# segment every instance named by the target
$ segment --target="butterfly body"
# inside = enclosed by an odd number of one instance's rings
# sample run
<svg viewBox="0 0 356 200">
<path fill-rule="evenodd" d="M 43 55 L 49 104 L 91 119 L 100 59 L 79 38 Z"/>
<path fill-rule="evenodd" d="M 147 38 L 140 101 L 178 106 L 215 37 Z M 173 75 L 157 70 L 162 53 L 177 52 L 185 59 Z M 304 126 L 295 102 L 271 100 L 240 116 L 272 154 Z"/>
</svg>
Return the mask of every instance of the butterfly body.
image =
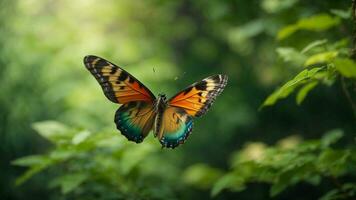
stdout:
<svg viewBox="0 0 356 200">
<path fill-rule="evenodd" d="M 159 136 L 160 139 L 162 136 L 162 124 L 163 114 L 168 105 L 166 95 L 164 94 L 159 94 L 157 99 L 155 102 L 155 110 L 156 114 L 155 119 L 153 131 L 155 136 Z"/>
<path fill-rule="evenodd" d="M 138 143 L 142 142 L 152 129 L 154 136 L 158 138 L 163 147 L 174 148 L 185 142 L 192 130 L 193 124 L 193 118 L 201 116 L 206 113 L 216 98 L 222 91 L 227 84 L 227 75 L 217 75 L 211 76 L 189 86 L 169 99 L 163 94 L 159 94 L 156 98 L 151 91 L 147 88 L 139 81 L 123 69 L 106 60 L 96 56 L 86 56 L 84 59 L 84 64 L 97 80 L 101 86 L 106 97 L 111 101 L 115 103 L 123 104 L 116 112 L 114 121 L 119 131 L 129 140 Z"/>
</svg>

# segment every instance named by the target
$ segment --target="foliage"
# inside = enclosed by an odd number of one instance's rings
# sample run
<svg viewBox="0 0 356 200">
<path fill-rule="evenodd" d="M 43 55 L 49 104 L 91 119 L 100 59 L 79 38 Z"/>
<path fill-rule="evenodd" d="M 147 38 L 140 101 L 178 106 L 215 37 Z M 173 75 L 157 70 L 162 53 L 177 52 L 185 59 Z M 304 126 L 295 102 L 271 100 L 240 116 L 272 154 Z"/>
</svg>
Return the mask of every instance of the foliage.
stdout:
<svg viewBox="0 0 356 200">
<path fill-rule="evenodd" d="M 215 196 L 224 189 L 230 189 L 236 191 L 244 190 L 249 182 L 265 182 L 271 184 L 270 195 L 275 196 L 292 186 L 304 181 L 314 186 L 319 185 L 323 179 L 329 179 L 333 181 L 347 174 L 351 174 L 355 175 L 356 157 L 356 148 L 343 149 L 333 148 L 331 145 L 337 142 L 342 136 L 341 130 L 334 130 L 325 134 L 325 136 L 319 140 L 311 140 L 301 141 L 300 137 L 292 136 L 281 140 L 274 146 L 269 147 L 265 144 L 256 142 L 246 144 L 244 148 L 232 154 L 231 163 L 231 170 L 217 179 L 216 183 L 212 184 L 212 195 Z M 353 183 L 346 183 L 341 186 L 337 185 L 335 189 L 324 195 L 323 199 L 338 199 L 335 197 L 342 194 L 344 199 L 353 197 L 356 185 Z M 197 180 L 190 183 L 194 184 Z"/>
<path fill-rule="evenodd" d="M 156 159 L 158 149 L 151 139 L 141 145 L 136 145 L 128 142 L 122 137 L 118 137 L 116 133 L 102 131 L 95 133 L 85 130 L 69 127 L 58 122 L 54 121 L 47 121 L 34 124 L 34 127 L 40 135 L 52 142 L 56 148 L 45 154 L 28 156 L 17 159 L 12 162 L 13 165 L 28 167 L 27 171 L 15 181 L 17 185 L 22 184 L 37 173 L 48 171 L 52 171 L 54 175 L 52 179 L 48 184 L 50 188 L 59 187 L 62 194 L 76 199 L 85 196 L 85 199 L 94 199 L 99 196 L 99 197 L 111 199 L 166 199 L 167 197 L 174 199 L 174 190 L 169 180 L 171 177 L 166 173 L 177 173 L 177 166 L 167 165 L 162 165 L 161 162 L 152 162 L 152 159 Z M 160 191 L 154 189 L 151 184 L 155 185 L 160 184 Z M 163 180 L 166 186 L 161 185 Z"/>
<path fill-rule="evenodd" d="M 230 169 L 216 178 L 214 182 L 210 181 L 211 195 L 216 196 L 225 189 L 236 192 L 240 192 L 247 189 L 249 184 L 255 182 L 271 184 L 269 192 L 270 197 L 276 197 L 286 190 L 303 182 L 315 187 L 325 182 L 332 182 L 334 186 L 331 190 L 325 193 L 319 199 L 350 199 L 356 197 L 356 184 L 352 182 L 340 182 L 340 180 L 351 176 L 355 179 L 356 159 L 356 150 L 354 142 L 348 146 L 338 147 L 334 144 L 342 138 L 343 134 L 341 130 L 332 130 L 325 134 L 322 138 L 302 141 L 300 136 L 290 136 L 281 140 L 273 147 L 261 142 L 252 142 L 246 143 L 243 149 L 235 151 L 231 156 Z M 260 108 L 275 105 L 277 101 L 289 96 L 297 90 L 296 102 L 300 105 L 309 93 L 318 85 L 325 85 L 330 86 L 347 78 L 353 83 L 356 76 L 356 62 L 350 59 L 350 51 L 347 39 L 332 42 L 328 39 L 319 38 L 307 44 L 299 51 L 295 47 L 287 46 L 276 48 L 276 52 L 286 64 L 291 64 L 303 69 L 293 78 L 285 83 L 266 98 Z M 295 23 L 287 26 L 278 31 L 277 39 L 285 40 L 298 30 L 321 32 L 341 24 L 341 19 L 338 15 L 342 13 L 342 18 L 349 20 L 351 16 L 345 12 L 334 12 L 335 16 L 331 16 L 327 14 L 320 14 L 300 19 Z M 207 175 L 201 172 L 209 173 L 219 170 L 207 165 L 198 164 L 187 169 L 186 173 L 191 174 L 193 169 L 197 167 L 204 169 L 191 175 L 195 179 L 186 179 L 186 184 L 197 185 L 206 179 Z"/>
<path fill-rule="evenodd" d="M 275 104 L 280 99 L 285 98 L 294 92 L 294 91 L 299 89 L 296 99 L 297 104 L 301 104 L 309 92 L 313 90 L 318 84 L 331 85 L 341 76 L 339 75 L 349 78 L 356 77 L 356 64 L 353 60 L 349 59 L 348 44 L 346 40 L 337 41 L 333 43 L 330 42 L 326 39 L 320 39 L 307 44 L 300 52 L 292 47 L 277 48 L 277 51 L 280 57 L 287 63 L 298 65 L 302 65 L 306 68 L 298 74 L 291 80 L 287 82 L 270 95 L 261 106 L 270 106 Z M 313 31 L 321 31 L 336 25 L 340 23 L 340 20 L 336 20 L 327 15 L 320 15 L 311 17 L 307 19 L 302 19 L 298 21 L 297 25 L 288 26 L 280 31 L 278 37 L 280 39 L 285 39 L 292 34 L 291 30 L 303 29 Z"/>
</svg>

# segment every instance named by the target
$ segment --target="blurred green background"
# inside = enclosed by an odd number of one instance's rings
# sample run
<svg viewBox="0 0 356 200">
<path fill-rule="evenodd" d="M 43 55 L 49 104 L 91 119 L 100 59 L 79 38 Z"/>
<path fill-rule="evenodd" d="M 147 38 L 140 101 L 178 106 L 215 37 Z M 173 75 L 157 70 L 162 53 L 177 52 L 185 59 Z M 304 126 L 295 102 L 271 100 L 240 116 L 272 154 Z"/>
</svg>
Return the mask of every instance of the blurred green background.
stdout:
<svg viewBox="0 0 356 200">
<path fill-rule="evenodd" d="M 355 121 L 356 65 L 349 59 L 352 46 L 353 26 L 350 1 L 320 0 L 279 0 L 173 1 L 151 0 L 147 1 L 81 0 L 74 1 L 64 0 L 51 1 L 41 0 L 1 0 L 0 8 L 0 199 L 264 199 L 350 199 L 356 195 Z M 229 76 L 228 85 L 206 116 L 195 120 L 193 133 L 185 144 L 173 150 L 160 148 L 159 142 L 150 135 L 142 144 L 129 143 L 116 129 L 113 118 L 118 106 L 108 101 L 103 94 L 99 85 L 82 63 L 83 57 L 90 54 L 101 56 L 122 67 L 139 79 L 155 93 L 164 92 L 170 96 L 194 82 L 213 74 L 223 73 Z M 304 75 L 302 80 L 293 78 L 304 69 L 317 69 L 317 73 Z M 278 88 L 292 78 L 294 86 Z M 305 91 L 294 92 L 302 86 Z"/>
</svg>

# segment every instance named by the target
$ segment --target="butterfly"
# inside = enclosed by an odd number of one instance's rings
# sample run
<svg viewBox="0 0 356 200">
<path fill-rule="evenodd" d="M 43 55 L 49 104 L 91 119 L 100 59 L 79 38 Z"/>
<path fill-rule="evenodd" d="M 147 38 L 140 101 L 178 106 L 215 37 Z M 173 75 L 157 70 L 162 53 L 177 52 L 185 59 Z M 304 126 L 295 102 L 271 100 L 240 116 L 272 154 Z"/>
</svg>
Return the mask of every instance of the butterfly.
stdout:
<svg viewBox="0 0 356 200">
<path fill-rule="evenodd" d="M 227 83 L 228 77 L 225 75 L 214 75 L 206 78 L 189 86 L 169 99 L 167 99 L 165 94 L 159 94 L 157 98 L 151 91 L 132 75 L 118 66 L 98 56 L 89 55 L 84 58 L 84 63 L 87 68 L 100 84 L 105 95 L 110 101 L 122 105 L 116 112 L 114 121 L 118 130 L 130 141 L 141 143 L 151 130 L 153 130 L 154 136 L 158 138 L 162 147 L 174 148 L 186 141 L 192 130 L 194 117 L 199 117 L 205 114 L 213 103 L 218 95 L 222 92 Z"/>
</svg>

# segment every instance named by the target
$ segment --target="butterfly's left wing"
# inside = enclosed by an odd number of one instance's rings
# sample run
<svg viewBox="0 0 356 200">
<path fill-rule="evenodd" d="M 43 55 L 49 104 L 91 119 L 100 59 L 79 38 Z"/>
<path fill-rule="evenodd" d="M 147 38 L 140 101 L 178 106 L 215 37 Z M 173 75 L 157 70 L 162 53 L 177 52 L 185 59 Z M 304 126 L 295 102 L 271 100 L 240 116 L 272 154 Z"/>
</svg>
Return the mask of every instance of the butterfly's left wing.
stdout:
<svg viewBox="0 0 356 200">
<path fill-rule="evenodd" d="M 184 109 L 188 114 L 194 117 L 199 117 L 206 113 L 215 100 L 218 95 L 222 92 L 227 83 L 228 77 L 225 75 L 213 75 L 191 85 L 185 89 L 174 96 L 168 101 L 170 106 L 172 106 Z"/>
<path fill-rule="evenodd" d="M 86 67 L 98 81 L 101 86 L 106 97 L 111 101 L 115 103 L 123 104 L 117 111 L 115 115 L 115 121 L 117 128 L 128 140 L 138 143 L 142 142 L 152 128 L 155 114 L 153 107 L 153 103 L 155 98 L 151 91 L 133 76 L 118 66 L 100 57 L 89 55 L 84 58 L 84 63 Z"/>
<path fill-rule="evenodd" d="M 84 63 L 86 67 L 92 74 L 97 80 L 101 86 L 106 97 L 111 101 L 115 103 L 123 104 L 134 101 L 140 101 L 153 102 L 155 99 L 155 97 L 151 91 L 146 87 L 138 80 L 126 71 L 114 64 L 102 58 L 93 55 L 89 55 L 84 58 Z"/>
</svg>

